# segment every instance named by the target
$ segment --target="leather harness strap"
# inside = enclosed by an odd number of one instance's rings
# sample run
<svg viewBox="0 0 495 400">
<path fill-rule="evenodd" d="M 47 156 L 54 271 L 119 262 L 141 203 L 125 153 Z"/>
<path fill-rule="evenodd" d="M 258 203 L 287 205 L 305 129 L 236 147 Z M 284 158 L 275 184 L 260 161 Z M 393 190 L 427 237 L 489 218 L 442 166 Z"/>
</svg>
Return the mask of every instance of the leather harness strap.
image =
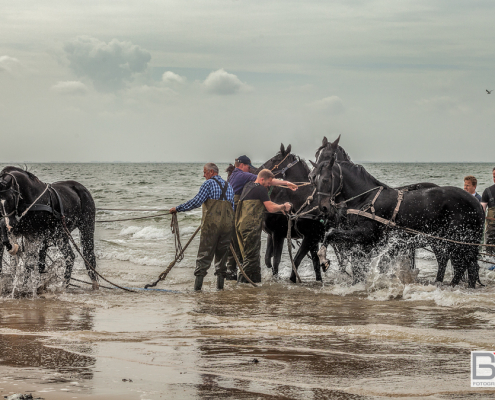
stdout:
<svg viewBox="0 0 495 400">
<path fill-rule="evenodd" d="M 392 216 L 389 220 L 375 215 L 375 211 L 374 204 L 380 194 L 384 188 L 381 186 L 379 190 L 373 199 L 371 203 L 364 208 L 360 210 L 352 209 L 347 209 L 347 214 L 352 214 L 360 216 L 364 216 L 382 223 L 388 226 L 395 226 L 395 220 L 400 208 L 404 196 L 404 192 L 402 190 L 398 190 L 398 196 L 397 203 L 394 209 Z M 370 208 L 371 213 L 367 212 Z"/>
</svg>

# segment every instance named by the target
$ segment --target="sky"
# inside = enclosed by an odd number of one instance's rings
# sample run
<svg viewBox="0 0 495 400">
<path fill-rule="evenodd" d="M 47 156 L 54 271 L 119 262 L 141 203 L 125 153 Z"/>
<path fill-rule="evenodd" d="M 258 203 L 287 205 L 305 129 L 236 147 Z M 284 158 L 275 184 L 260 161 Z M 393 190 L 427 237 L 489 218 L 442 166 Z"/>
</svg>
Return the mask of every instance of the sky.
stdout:
<svg viewBox="0 0 495 400">
<path fill-rule="evenodd" d="M 228 162 L 245 153 L 255 162 L 263 162 L 277 153 L 281 143 L 292 144 L 293 153 L 311 160 L 324 135 L 331 141 L 341 135 L 340 143 L 356 162 L 495 162 L 495 92 L 487 94 L 486 89 L 495 89 L 495 3 L 491 0 L 251 0 L 136 0 L 26 0 L 12 1 L 0 0 L 0 125 L 2 141 L 0 163 L 23 162 Z"/>
</svg>

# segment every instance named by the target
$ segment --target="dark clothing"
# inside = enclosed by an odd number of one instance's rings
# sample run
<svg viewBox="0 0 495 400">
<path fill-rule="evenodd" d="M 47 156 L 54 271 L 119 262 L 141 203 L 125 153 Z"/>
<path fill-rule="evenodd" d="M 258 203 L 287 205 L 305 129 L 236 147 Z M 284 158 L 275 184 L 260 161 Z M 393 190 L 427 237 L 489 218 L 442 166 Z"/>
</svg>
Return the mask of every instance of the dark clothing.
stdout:
<svg viewBox="0 0 495 400">
<path fill-rule="evenodd" d="M 488 188 L 484 190 L 481 201 L 484 203 L 488 203 L 487 208 L 485 228 L 485 244 L 495 245 L 495 185 L 493 185 Z M 495 254 L 495 247 L 486 247 L 486 252 L 491 254 Z"/>
<path fill-rule="evenodd" d="M 488 208 L 495 207 L 495 184 L 485 189 L 483 193 L 481 198 L 481 202 L 486 203 L 488 203 Z"/>
<path fill-rule="evenodd" d="M 257 183 L 254 183 L 252 189 L 245 193 L 243 191 L 243 200 L 259 200 L 263 203 L 270 200 L 267 189 L 261 185 Z"/>
<path fill-rule="evenodd" d="M 209 179 L 222 190 L 218 199 L 214 199 L 210 198 L 203 202 L 202 207 L 203 210 L 200 241 L 194 274 L 196 276 L 205 276 L 214 258 L 215 260 L 215 275 L 220 275 L 225 277 L 226 269 L 227 253 L 232 235 L 234 218 L 232 203 L 228 198 L 227 193 L 230 186 L 227 182 L 223 181 L 223 187 L 217 179 Z"/>
<path fill-rule="evenodd" d="M 246 183 L 254 181 L 257 179 L 257 175 L 248 172 L 244 172 L 238 168 L 235 168 L 228 180 L 233 189 L 235 195 L 241 195 L 241 194 Z"/>
<path fill-rule="evenodd" d="M 242 263 L 243 269 L 247 276 L 255 283 L 261 282 L 260 254 L 261 248 L 261 234 L 262 230 L 263 214 L 265 207 L 261 198 L 264 198 L 263 193 L 258 187 L 265 191 L 264 195 L 268 197 L 266 188 L 252 182 L 248 182 L 245 186 L 239 201 L 236 211 L 236 216 L 235 227 L 241 253 L 243 259 Z M 255 199 L 248 199 L 253 191 L 255 191 Z M 244 279 L 240 277 L 240 282 Z"/>
<path fill-rule="evenodd" d="M 480 202 L 481 202 L 481 195 L 479 195 L 476 191 L 473 196 Z"/>
</svg>

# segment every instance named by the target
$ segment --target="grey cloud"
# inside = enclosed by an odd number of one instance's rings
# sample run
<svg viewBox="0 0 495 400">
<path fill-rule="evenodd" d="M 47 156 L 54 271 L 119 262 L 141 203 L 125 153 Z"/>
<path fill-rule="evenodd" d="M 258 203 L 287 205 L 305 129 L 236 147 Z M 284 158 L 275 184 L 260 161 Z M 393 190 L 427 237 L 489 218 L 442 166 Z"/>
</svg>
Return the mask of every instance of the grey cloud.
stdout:
<svg viewBox="0 0 495 400">
<path fill-rule="evenodd" d="M 308 106 L 314 109 L 319 110 L 323 110 L 335 115 L 340 114 L 344 112 L 344 106 L 342 100 L 337 96 L 330 96 L 308 104 Z"/>
<path fill-rule="evenodd" d="M 171 71 L 165 71 L 162 76 L 162 80 L 165 84 L 172 83 L 184 83 L 186 80 L 186 78 L 179 75 Z"/>
<path fill-rule="evenodd" d="M 83 77 L 87 77 L 91 79 L 96 89 L 102 91 L 109 91 L 121 89 L 137 74 L 145 71 L 150 60 L 151 56 L 149 52 L 130 42 L 124 42 L 114 39 L 107 43 L 95 38 L 85 36 L 81 36 L 68 43 L 64 46 L 64 50 L 70 63 L 70 66 L 77 75 Z"/>
<path fill-rule="evenodd" d="M 253 89 L 250 86 L 242 82 L 236 75 L 228 73 L 223 68 L 216 71 L 210 73 L 204 82 L 204 86 L 208 92 L 220 95 L 231 95 L 237 93 L 241 91 L 249 91 Z"/>
<path fill-rule="evenodd" d="M 83 95 L 88 93 L 88 87 L 83 83 L 79 81 L 62 81 L 52 86 L 52 90 L 60 94 L 69 95 Z"/>
<path fill-rule="evenodd" d="M 15 66 L 16 64 L 18 65 L 20 64 L 18 59 L 5 55 L 4 56 L 0 56 L 0 72 L 12 72 L 12 70 Z"/>
</svg>

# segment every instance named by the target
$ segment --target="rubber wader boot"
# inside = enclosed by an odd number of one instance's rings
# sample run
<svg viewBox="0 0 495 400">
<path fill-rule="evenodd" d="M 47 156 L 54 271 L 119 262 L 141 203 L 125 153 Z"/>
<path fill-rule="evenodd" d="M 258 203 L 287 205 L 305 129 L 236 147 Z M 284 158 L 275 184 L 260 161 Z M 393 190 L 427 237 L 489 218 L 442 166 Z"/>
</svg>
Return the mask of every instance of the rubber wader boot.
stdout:
<svg viewBox="0 0 495 400">
<path fill-rule="evenodd" d="M 223 290 L 224 288 L 224 277 L 220 275 L 217 275 L 217 290 Z"/>
<path fill-rule="evenodd" d="M 196 276 L 194 287 L 194 290 L 197 291 L 201 291 L 203 283 L 204 276 Z"/>
</svg>

